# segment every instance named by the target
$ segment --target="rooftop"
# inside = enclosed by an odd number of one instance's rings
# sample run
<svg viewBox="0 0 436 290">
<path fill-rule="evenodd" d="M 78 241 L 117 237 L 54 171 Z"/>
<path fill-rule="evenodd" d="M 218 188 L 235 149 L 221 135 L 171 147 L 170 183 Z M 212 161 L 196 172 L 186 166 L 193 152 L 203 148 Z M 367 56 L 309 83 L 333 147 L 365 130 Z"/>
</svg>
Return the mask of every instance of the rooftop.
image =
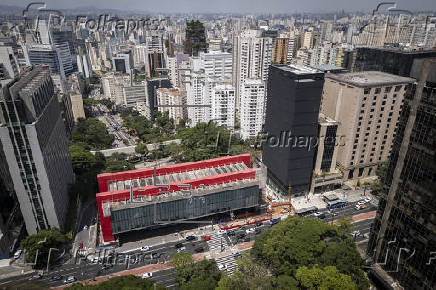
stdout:
<svg viewBox="0 0 436 290">
<path fill-rule="evenodd" d="M 364 72 L 342 73 L 338 74 L 334 74 L 328 73 L 326 77 L 337 81 L 346 83 L 353 86 L 362 87 L 368 87 L 388 85 L 402 84 L 407 83 L 411 83 L 415 81 L 413 78 L 403 77 L 383 72 L 377 71 L 362 71 Z"/>
<path fill-rule="evenodd" d="M 276 67 L 286 71 L 291 72 L 298 75 L 313 74 L 315 74 L 322 73 L 322 72 L 314 68 L 306 66 L 300 65 L 277 65 Z"/>
</svg>

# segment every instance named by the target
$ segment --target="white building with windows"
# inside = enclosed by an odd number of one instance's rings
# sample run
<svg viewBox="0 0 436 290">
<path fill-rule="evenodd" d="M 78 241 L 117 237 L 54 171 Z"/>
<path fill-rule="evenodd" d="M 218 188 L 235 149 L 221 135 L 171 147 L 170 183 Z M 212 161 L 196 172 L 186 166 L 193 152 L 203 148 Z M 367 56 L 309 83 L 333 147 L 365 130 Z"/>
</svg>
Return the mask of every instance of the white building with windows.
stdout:
<svg viewBox="0 0 436 290">
<path fill-rule="evenodd" d="M 201 68 L 204 69 L 205 75 L 208 77 L 227 79 L 231 79 L 232 75 L 232 55 L 231 53 L 216 51 L 212 51 L 207 53 L 202 52 L 200 55 Z"/>
<path fill-rule="evenodd" d="M 158 110 L 161 112 L 169 112 L 169 118 L 173 119 L 175 124 L 178 124 L 180 120 L 185 119 L 187 114 L 186 105 L 186 93 L 184 89 L 178 88 L 160 88 L 156 90 Z"/>
<path fill-rule="evenodd" d="M 266 91 L 265 88 L 265 82 L 260 79 L 248 79 L 244 81 L 241 90 L 241 96 L 240 119 L 240 130 L 241 138 L 245 140 L 252 137 L 256 137 L 262 128 L 264 112 L 264 107 Z"/>
<path fill-rule="evenodd" d="M 211 100 L 211 119 L 219 126 L 224 126 L 231 130 L 233 130 L 235 122 L 235 88 L 231 84 L 227 83 L 222 83 L 217 85 L 212 89 Z"/>
</svg>

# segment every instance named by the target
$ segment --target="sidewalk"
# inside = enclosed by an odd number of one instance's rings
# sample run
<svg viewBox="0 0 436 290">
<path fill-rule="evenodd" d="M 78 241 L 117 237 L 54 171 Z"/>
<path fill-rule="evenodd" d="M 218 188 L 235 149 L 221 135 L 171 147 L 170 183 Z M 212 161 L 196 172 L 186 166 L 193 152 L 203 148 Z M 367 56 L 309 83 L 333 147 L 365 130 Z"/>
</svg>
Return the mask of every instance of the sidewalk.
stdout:
<svg viewBox="0 0 436 290">
<path fill-rule="evenodd" d="M 355 202 L 360 200 L 364 198 L 364 189 L 352 190 L 347 190 L 339 189 L 323 193 L 315 194 L 309 194 L 307 197 L 303 196 L 292 198 L 291 203 L 293 207 L 297 210 L 313 206 L 317 207 L 319 209 L 325 209 L 327 206 L 323 199 L 323 197 L 331 194 L 335 194 L 339 199 L 343 199 L 349 202 Z M 366 190 L 365 196 L 370 196 L 370 191 Z"/>
</svg>

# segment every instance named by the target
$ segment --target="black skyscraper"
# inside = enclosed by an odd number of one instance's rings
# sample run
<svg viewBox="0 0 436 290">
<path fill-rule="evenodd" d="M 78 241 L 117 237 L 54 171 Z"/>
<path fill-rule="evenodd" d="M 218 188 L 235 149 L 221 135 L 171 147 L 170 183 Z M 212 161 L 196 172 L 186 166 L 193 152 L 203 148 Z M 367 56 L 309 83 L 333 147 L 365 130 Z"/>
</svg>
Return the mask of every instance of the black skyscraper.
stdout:
<svg viewBox="0 0 436 290">
<path fill-rule="evenodd" d="M 263 155 L 263 162 L 268 168 L 268 183 L 286 195 L 290 193 L 294 196 L 303 195 L 309 191 L 314 163 L 316 137 L 318 133 L 318 115 L 324 80 L 324 73 L 308 67 L 300 66 L 277 65 L 270 67 L 268 83 L 268 94 L 264 134 Z"/>
</svg>

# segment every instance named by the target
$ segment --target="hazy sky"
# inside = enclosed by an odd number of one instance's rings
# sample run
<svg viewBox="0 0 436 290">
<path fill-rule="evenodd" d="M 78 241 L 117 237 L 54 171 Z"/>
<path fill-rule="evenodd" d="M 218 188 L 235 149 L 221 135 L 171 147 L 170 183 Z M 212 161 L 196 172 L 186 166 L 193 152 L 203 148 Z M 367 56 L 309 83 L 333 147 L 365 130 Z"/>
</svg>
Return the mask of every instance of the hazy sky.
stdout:
<svg viewBox="0 0 436 290">
<path fill-rule="evenodd" d="M 136 11 L 164 12 L 171 13 L 178 12 L 182 13 L 197 12 L 210 12 L 261 13 L 288 13 L 311 12 L 332 12 L 344 10 L 347 12 L 352 11 L 357 11 L 370 12 L 378 5 L 376 4 L 387 0 L 283 0 L 156 0 L 152 1 L 148 0 L 52 0 L 43 1 L 39 0 L 34 1 L 14 0 L 2 0 L 0 4 L 16 6 L 25 6 L 29 3 L 34 2 L 47 2 L 47 8 L 67 8 L 90 7 L 106 8 Z M 432 10 L 436 10 L 436 0 L 397 0 L 397 8 L 406 9 L 414 11 Z"/>
</svg>

